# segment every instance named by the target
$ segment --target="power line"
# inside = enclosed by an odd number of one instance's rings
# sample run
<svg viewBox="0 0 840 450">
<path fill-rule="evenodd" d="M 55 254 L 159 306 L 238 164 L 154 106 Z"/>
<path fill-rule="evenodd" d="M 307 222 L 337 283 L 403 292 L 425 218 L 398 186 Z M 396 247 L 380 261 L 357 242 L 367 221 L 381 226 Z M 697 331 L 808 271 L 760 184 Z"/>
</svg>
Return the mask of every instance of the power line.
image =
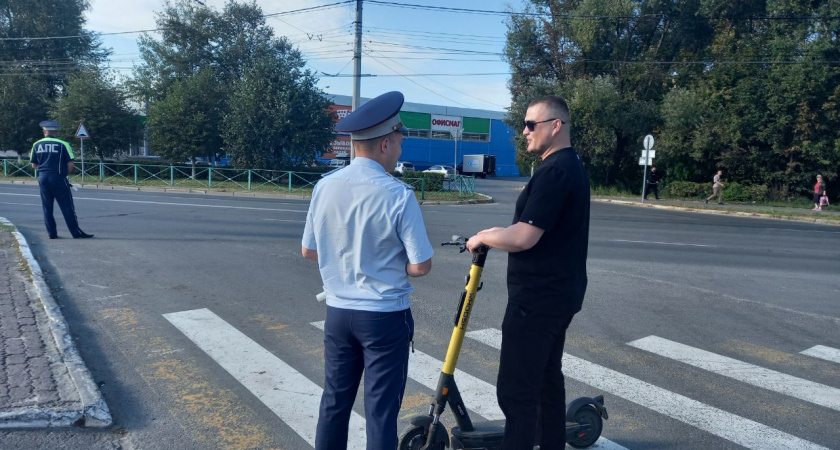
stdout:
<svg viewBox="0 0 840 450">
<path fill-rule="evenodd" d="M 463 13 L 481 15 L 526 16 L 546 16 L 564 19 L 583 19 L 587 20 L 616 19 L 638 19 L 643 18 L 660 20 L 663 16 L 662 14 L 630 15 L 587 15 L 555 14 L 536 12 L 523 12 L 488 10 L 423 5 L 375 0 L 365 0 L 367 3 L 384 6 L 411 9 L 418 9 L 454 13 Z M 693 16 L 689 19 L 702 20 L 743 20 L 748 21 L 752 20 L 801 21 L 832 20 L 840 19 L 840 16 L 812 17 L 780 16 Z"/>
</svg>

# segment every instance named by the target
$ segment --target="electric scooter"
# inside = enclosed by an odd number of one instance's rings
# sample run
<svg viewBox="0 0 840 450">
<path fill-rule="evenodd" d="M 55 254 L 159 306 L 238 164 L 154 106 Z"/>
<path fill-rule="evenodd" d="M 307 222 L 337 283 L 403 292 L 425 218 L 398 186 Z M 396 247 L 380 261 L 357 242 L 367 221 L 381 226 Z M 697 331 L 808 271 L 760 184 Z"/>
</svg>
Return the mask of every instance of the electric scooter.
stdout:
<svg viewBox="0 0 840 450">
<path fill-rule="evenodd" d="M 411 419 L 411 426 L 404 430 L 398 441 L 398 450 L 441 450 L 448 448 L 455 450 L 501 450 L 504 433 L 504 426 L 489 424 L 473 425 L 454 379 L 455 369 L 477 293 L 482 288 L 481 277 L 489 248 L 484 247 L 481 253 L 473 254 L 471 265 L 465 288 L 461 295 L 454 321 L 454 327 L 434 398 L 427 415 L 417 416 Z M 594 398 L 579 397 L 567 405 L 566 418 L 573 421 L 566 423 L 566 443 L 576 448 L 586 448 L 595 443 L 601 435 L 603 421 L 609 417 L 601 395 Z M 453 413 L 458 426 L 451 429 L 451 438 L 440 419 L 448 403 Z M 457 245 L 462 254 L 466 249 L 466 239 L 454 235 L 451 241 L 441 245 Z"/>
</svg>

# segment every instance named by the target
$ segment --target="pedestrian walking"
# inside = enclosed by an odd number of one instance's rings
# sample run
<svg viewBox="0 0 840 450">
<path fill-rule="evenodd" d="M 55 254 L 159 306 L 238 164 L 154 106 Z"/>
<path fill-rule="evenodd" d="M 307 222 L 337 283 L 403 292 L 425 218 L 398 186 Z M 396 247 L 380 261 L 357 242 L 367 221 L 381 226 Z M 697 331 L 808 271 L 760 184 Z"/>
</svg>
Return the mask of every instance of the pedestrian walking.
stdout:
<svg viewBox="0 0 840 450">
<path fill-rule="evenodd" d="M 816 177 L 816 183 L 814 187 L 814 195 L 813 199 L 815 206 L 812 210 L 815 211 L 822 211 L 822 197 L 826 195 L 826 187 L 822 177 L 819 173 Z"/>
<path fill-rule="evenodd" d="M 95 235 L 85 233 L 79 226 L 74 206 L 70 183 L 68 177 L 74 170 L 74 154 L 70 144 L 55 137 L 61 124 L 50 120 L 39 123 L 43 130 L 44 138 L 34 143 L 30 155 L 30 161 L 33 168 L 37 170 L 45 225 L 50 239 L 58 238 L 56 223 L 53 216 L 54 202 L 57 202 L 66 222 L 67 227 L 73 238 L 91 238 Z"/>
<path fill-rule="evenodd" d="M 717 197 L 719 205 L 723 205 L 722 198 L 722 190 L 725 185 L 721 182 L 722 170 L 718 170 L 713 179 L 713 191 L 711 195 L 704 200 L 707 205 L 712 198 Z"/>
<path fill-rule="evenodd" d="M 647 188 L 643 197 L 645 200 L 652 191 L 655 196 L 655 200 L 659 200 L 658 191 L 658 184 L 659 180 L 657 171 L 655 166 L 652 166 L 647 178 Z"/>
<path fill-rule="evenodd" d="M 486 229 L 469 238 L 467 245 L 471 252 L 477 252 L 482 245 L 509 252 L 507 276 L 508 302 L 502 325 L 502 342 L 497 388 L 498 402 L 506 418 L 503 449 L 508 450 L 533 450 L 536 437 L 541 450 L 565 449 L 565 391 L 562 362 L 566 332 L 575 314 L 581 309 L 587 285 L 586 263 L 588 248 L 590 209 L 590 186 L 588 177 L 578 154 L 571 144 L 571 116 L 565 99 L 548 95 L 532 101 L 527 109 L 522 133 L 526 138 L 528 152 L 541 157 L 542 163 L 517 199 L 511 226 Z M 539 413 L 544 426 L 537 435 Z"/>
<path fill-rule="evenodd" d="M 413 338 L 414 326 L 409 296 L 413 289 L 408 278 L 426 275 L 430 271 L 433 252 L 415 194 L 410 186 L 389 175 L 401 155 L 404 130 L 398 113 L 405 99 L 400 92 L 389 92 L 367 102 L 336 124 L 336 130 L 350 133 L 357 156 L 350 164 L 326 174 L 314 187 L 302 240 L 302 256 L 318 262 L 326 294 L 327 313 L 324 328 L 325 380 L 314 444 L 317 450 L 347 449 L 349 419 L 363 372 L 367 450 L 395 449 L 397 445 L 397 421 L 407 377 L 409 348 Z"/>
</svg>

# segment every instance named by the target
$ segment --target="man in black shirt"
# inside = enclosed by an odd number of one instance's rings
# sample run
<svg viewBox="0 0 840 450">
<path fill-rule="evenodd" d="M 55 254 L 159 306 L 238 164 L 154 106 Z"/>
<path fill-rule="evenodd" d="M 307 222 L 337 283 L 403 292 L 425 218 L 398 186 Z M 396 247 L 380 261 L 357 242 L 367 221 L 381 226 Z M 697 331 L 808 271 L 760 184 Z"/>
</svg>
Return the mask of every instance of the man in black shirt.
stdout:
<svg viewBox="0 0 840 450">
<path fill-rule="evenodd" d="M 566 331 L 573 317 L 581 308 L 587 284 L 586 264 L 589 228 L 590 192 L 589 180 L 579 156 L 571 146 L 570 133 L 571 120 L 567 104 L 561 97 L 548 96 L 535 99 L 526 110 L 523 132 L 527 140 L 527 152 L 541 156 L 542 163 L 517 200 L 512 226 L 483 230 L 468 240 L 467 246 L 472 253 L 483 245 L 509 252 L 507 284 L 509 299 L 502 326 L 502 343 L 497 391 L 500 406 L 506 416 L 504 449 L 533 449 L 539 413 L 545 425 L 536 443 L 543 450 L 565 449 L 565 391 L 562 370 L 562 358 Z"/>
<path fill-rule="evenodd" d="M 650 172 L 647 177 L 647 188 L 645 192 L 643 197 L 645 200 L 652 191 L 658 201 L 659 200 L 658 193 L 658 174 L 655 166 L 652 166 Z"/>
</svg>

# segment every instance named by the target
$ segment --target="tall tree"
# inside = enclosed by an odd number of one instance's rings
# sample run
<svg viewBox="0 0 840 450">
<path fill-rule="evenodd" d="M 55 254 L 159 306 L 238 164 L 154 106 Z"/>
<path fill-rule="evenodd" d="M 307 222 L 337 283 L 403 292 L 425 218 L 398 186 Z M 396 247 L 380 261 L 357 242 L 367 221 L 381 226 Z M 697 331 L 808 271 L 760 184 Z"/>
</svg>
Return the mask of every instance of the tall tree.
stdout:
<svg viewBox="0 0 840 450">
<path fill-rule="evenodd" d="M 90 137 L 85 143 L 86 149 L 91 155 L 102 159 L 127 152 L 132 144 L 137 142 L 142 135 L 139 119 L 129 106 L 127 92 L 108 77 L 97 70 L 86 70 L 73 75 L 68 81 L 65 92 L 52 109 L 52 115 L 63 125 L 58 134 L 68 141 L 73 141 L 79 123 L 83 120 Z"/>
<path fill-rule="evenodd" d="M 222 142 L 219 128 L 223 111 L 224 97 L 221 92 L 220 84 L 211 69 L 205 69 L 174 84 L 166 97 L 151 106 L 148 116 L 147 125 L 149 129 L 150 144 L 157 155 L 167 158 L 173 163 L 182 163 L 187 160 L 195 161 L 196 157 L 211 156 L 221 148 Z"/>
<path fill-rule="evenodd" d="M 27 149 L 38 136 L 38 123 L 46 118 L 52 101 L 58 97 L 70 76 L 81 68 L 96 66 L 107 57 L 108 51 L 101 49 L 99 41 L 94 34 L 84 29 L 84 13 L 89 7 L 88 0 L 5 0 L 0 3 L 0 80 L 0 111 L 11 120 L 0 121 L 0 149 L 18 150 Z"/>
<path fill-rule="evenodd" d="M 224 136 L 227 152 L 237 166 L 267 169 L 285 169 L 298 165 L 307 165 L 328 149 L 332 137 L 333 117 L 326 111 L 330 103 L 315 85 L 317 81 L 311 72 L 303 69 L 304 65 L 299 52 L 286 49 L 272 58 L 267 57 L 258 60 L 246 70 L 242 80 L 236 83 L 230 102 L 230 111 L 224 118 Z"/>
</svg>

